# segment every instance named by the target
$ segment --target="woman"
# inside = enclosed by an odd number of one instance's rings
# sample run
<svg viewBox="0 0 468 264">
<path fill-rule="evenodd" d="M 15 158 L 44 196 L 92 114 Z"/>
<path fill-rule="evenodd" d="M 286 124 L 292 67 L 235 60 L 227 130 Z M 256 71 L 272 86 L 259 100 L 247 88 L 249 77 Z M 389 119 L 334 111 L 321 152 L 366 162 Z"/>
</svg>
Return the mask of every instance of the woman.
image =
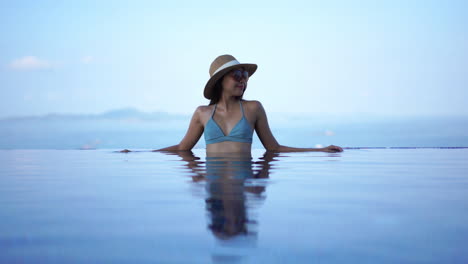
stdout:
<svg viewBox="0 0 468 264">
<path fill-rule="evenodd" d="M 247 101 L 242 99 L 248 83 L 249 77 L 253 75 L 257 68 L 256 64 L 239 63 L 232 55 L 221 55 L 214 60 L 209 69 L 210 77 L 204 89 L 204 97 L 211 100 L 209 106 L 199 106 L 192 117 L 187 133 L 179 144 L 154 151 L 187 151 L 193 148 L 204 132 L 207 153 L 238 152 L 250 152 L 253 132 L 255 130 L 264 147 L 267 151 L 280 152 L 299 152 L 310 151 L 341 152 L 342 148 L 333 145 L 323 148 L 296 148 L 280 145 L 273 136 L 268 124 L 266 113 L 261 103 L 257 101 Z"/>
</svg>

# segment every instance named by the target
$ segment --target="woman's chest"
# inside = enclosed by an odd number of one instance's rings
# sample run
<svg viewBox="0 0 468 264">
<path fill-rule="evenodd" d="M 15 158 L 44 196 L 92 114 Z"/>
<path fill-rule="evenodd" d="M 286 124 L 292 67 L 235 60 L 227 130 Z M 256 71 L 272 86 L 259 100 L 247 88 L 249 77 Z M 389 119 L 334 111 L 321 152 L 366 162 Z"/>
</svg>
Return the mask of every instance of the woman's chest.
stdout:
<svg viewBox="0 0 468 264">
<path fill-rule="evenodd" d="M 249 126 L 253 129 L 255 126 L 256 119 L 255 114 L 244 110 L 244 113 L 238 112 L 218 112 L 207 114 L 206 113 L 202 119 L 205 129 L 209 121 L 217 126 L 227 135 L 231 131 L 238 126 L 247 124 Z"/>
</svg>

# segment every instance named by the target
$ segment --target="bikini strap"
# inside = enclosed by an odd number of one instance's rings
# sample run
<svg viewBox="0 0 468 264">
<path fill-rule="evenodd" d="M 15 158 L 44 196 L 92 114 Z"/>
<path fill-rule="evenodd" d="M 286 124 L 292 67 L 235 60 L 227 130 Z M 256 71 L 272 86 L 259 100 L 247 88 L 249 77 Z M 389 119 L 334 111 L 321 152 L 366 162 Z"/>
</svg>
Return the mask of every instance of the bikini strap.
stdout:
<svg viewBox="0 0 468 264">
<path fill-rule="evenodd" d="M 213 118 L 217 105 L 216 103 L 215 105 L 211 115 L 211 118 Z"/>
<path fill-rule="evenodd" d="M 244 116 L 244 112 L 243 107 L 241 100 L 239 100 L 240 106 L 242 112 L 242 116 Z"/>
</svg>

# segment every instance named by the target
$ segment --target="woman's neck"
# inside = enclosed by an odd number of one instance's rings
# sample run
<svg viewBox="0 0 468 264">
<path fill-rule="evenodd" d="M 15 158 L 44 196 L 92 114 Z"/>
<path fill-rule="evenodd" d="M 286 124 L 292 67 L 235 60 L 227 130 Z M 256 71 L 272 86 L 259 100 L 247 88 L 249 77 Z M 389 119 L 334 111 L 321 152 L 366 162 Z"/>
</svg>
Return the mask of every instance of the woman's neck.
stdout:
<svg viewBox="0 0 468 264">
<path fill-rule="evenodd" d="M 232 96 L 230 97 L 220 97 L 222 98 L 218 101 L 217 105 L 227 112 L 229 112 L 233 109 L 235 109 L 237 108 L 239 104 L 239 99 L 236 97 Z"/>
</svg>

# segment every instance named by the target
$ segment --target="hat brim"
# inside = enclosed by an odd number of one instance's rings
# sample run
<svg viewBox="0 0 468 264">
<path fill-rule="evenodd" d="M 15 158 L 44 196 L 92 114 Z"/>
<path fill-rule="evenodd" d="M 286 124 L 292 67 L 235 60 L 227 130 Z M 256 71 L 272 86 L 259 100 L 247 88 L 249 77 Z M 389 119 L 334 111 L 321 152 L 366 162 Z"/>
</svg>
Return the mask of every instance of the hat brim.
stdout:
<svg viewBox="0 0 468 264">
<path fill-rule="evenodd" d="M 210 78 L 205 86 L 204 91 L 204 97 L 208 99 L 211 99 L 212 95 L 213 95 L 214 87 L 217 81 L 222 78 L 225 74 L 234 69 L 242 67 L 243 68 L 249 73 L 249 77 L 253 75 L 257 69 L 257 64 L 241 63 L 242 64 L 237 64 L 226 68 L 220 71 L 215 74 Z"/>
</svg>

